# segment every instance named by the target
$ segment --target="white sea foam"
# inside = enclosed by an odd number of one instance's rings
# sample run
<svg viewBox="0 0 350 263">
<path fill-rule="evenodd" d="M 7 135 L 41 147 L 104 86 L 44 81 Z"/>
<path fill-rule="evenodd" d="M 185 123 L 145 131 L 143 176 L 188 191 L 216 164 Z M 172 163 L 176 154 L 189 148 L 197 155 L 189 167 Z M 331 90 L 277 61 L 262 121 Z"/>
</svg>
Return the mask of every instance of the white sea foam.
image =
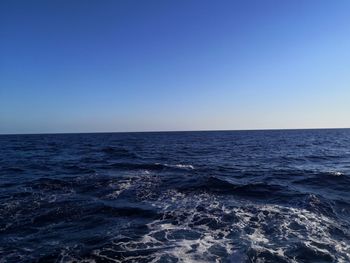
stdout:
<svg viewBox="0 0 350 263">
<path fill-rule="evenodd" d="M 169 190 L 156 201 L 151 204 L 163 212 L 163 217 L 148 224 L 148 233 L 138 240 L 116 244 L 125 251 L 134 251 L 152 249 L 152 262 L 156 262 L 165 257 L 176 259 L 180 262 L 220 262 L 224 258 L 237 258 L 241 261 L 246 260 L 246 251 L 253 250 L 257 253 L 267 253 L 274 256 L 276 260 L 282 259 L 288 262 L 297 262 L 296 258 L 290 255 L 290 250 L 296 245 L 305 247 L 319 254 L 325 255 L 337 262 L 350 262 L 350 243 L 348 239 L 338 239 L 330 233 L 334 229 L 342 229 L 341 225 L 332 219 L 323 215 L 314 213 L 305 209 L 271 204 L 258 204 L 225 200 L 225 202 L 218 197 L 204 193 L 196 195 L 189 195 L 173 190 Z M 147 259 L 144 255 L 138 257 L 133 255 L 124 259 L 128 260 Z"/>
<path fill-rule="evenodd" d="M 194 169 L 194 166 L 193 165 L 179 164 L 175 164 L 174 167 L 182 168 L 193 169 Z"/>
<path fill-rule="evenodd" d="M 195 169 L 193 165 L 187 164 L 166 164 L 166 163 L 164 164 L 156 163 L 156 165 L 164 165 L 166 167 L 174 168 L 187 169 L 191 170 Z"/>
<path fill-rule="evenodd" d="M 329 173 L 333 176 L 343 176 L 344 174 L 342 172 L 336 171 L 332 171 Z"/>
<path fill-rule="evenodd" d="M 144 171 L 139 172 L 135 175 L 131 175 L 124 178 L 113 181 L 108 185 L 112 192 L 106 195 L 106 198 L 111 199 L 116 199 L 124 192 L 130 189 L 142 189 L 142 191 L 136 191 L 137 196 L 141 199 L 145 199 L 152 195 L 152 191 L 157 185 L 160 181 L 158 176 L 151 174 L 151 172 L 147 170 L 142 170 Z"/>
<path fill-rule="evenodd" d="M 130 179 L 126 179 L 125 181 L 117 182 L 119 183 L 115 183 L 108 185 L 111 187 L 116 189 L 111 193 L 106 196 L 107 198 L 114 199 L 118 198 L 121 193 L 128 189 L 132 186 L 132 180 Z"/>
</svg>

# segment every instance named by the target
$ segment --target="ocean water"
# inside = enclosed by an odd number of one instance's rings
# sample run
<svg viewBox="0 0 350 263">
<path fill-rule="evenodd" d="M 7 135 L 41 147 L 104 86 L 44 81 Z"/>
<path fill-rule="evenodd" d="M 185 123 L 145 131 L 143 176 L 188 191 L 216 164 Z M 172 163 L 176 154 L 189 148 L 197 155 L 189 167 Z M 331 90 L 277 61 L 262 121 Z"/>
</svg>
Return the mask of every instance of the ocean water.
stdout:
<svg viewBox="0 0 350 263">
<path fill-rule="evenodd" d="M 25 135 L 0 136 L 0 262 L 350 262 L 350 129 L 345 129 L 326 130 L 222 131 L 214 132 L 120 133 L 88 134 Z"/>
</svg>

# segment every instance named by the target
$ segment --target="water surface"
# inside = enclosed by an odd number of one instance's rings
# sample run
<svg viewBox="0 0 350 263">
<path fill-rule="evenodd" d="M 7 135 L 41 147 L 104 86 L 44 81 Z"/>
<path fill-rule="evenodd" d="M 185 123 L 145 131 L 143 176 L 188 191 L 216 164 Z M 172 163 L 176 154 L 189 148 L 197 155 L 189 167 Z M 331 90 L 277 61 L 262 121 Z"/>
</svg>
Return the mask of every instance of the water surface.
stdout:
<svg viewBox="0 0 350 263">
<path fill-rule="evenodd" d="M 350 262 L 350 129 L 333 130 L 309 130 L 137 133 L 30 135 L 0 136 L 0 262 L 277 262 Z"/>
</svg>

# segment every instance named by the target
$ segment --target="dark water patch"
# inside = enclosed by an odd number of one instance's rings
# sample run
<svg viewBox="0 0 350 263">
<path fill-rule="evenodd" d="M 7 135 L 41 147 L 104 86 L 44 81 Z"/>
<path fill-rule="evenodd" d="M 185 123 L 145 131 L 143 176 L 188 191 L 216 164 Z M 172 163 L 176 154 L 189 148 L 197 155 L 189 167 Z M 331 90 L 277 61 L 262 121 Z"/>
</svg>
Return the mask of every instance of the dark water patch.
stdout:
<svg viewBox="0 0 350 263">
<path fill-rule="evenodd" d="M 209 177 L 195 180 L 197 179 L 190 180 L 193 183 L 191 185 L 187 179 L 187 185 L 180 185 L 177 189 L 184 192 L 203 192 L 216 194 L 223 195 L 244 196 L 246 198 L 253 198 L 266 200 L 269 199 L 277 199 L 275 200 L 293 198 L 294 195 L 298 196 L 305 194 L 290 189 L 286 186 L 283 185 L 271 184 L 263 182 L 247 182 L 239 180 L 224 180 L 226 179 L 210 176 Z"/>
<path fill-rule="evenodd" d="M 293 181 L 293 184 L 298 187 L 301 187 L 304 191 L 308 191 L 313 193 L 320 194 L 327 198 L 339 200 L 345 200 L 350 201 L 350 195 L 347 190 L 350 182 L 349 176 L 339 172 L 318 172 Z"/>
<path fill-rule="evenodd" d="M 140 216 L 144 218 L 155 218 L 157 217 L 157 213 L 155 211 L 148 209 L 137 207 L 118 207 L 106 206 L 102 206 L 98 208 L 98 212 L 104 215 L 112 216 L 116 216 L 131 217 L 136 216 L 136 217 Z"/>
<path fill-rule="evenodd" d="M 8 173 L 6 172 L 13 173 L 21 173 L 25 171 L 25 169 L 24 168 L 16 167 L 1 167 L 1 173 Z"/>
<path fill-rule="evenodd" d="M 96 171 L 94 169 L 86 167 L 80 166 L 82 165 L 70 164 L 66 164 L 62 166 L 63 170 L 65 173 L 72 174 L 79 174 L 90 173 L 88 174 L 96 173 Z"/>
<path fill-rule="evenodd" d="M 131 170 L 142 170 L 140 169 L 148 170 L 152 170 L 159 171 L 165 169 L 165 166 L 161 165 L 162 164 L 150 163 L 133 163 L 119 162 L 117 163 L 116 163 L 109 165 L 109 167 L 118 169 Z"/>
<path fill-rule="evenodd" d="M 33 189 L 41 190 L 45 191 L 64 190 L 65 190 L 72 187 L 72 185 L 71 183 L 64 180 L 55 179 L 51 178 L 42 178 L 29 182 L 27 182 L 26 185 L 27 187 L 31 187 Z"/>
<path fill-rule="evenodd" d="M 322 246 L 322 244 L 320 248 L 316 242 L 312 242 L 308 245 L 302 244 L 298 244 L 288 252 L 298 261 L 301 262 L 333 262 L 335 259 L 330 253 L 326 252 L 326 247 Z M 317 247 L 320 249 L 318 250 L 312 249 L 312 247 Z"/>
<path fill-rule="evenodd" d="M 110 157 L 119 158 L 127 157 L 128 158 L 136 158 L 138 157 L 135 153 L 131 152 L 128 150 L 124 148 L 116 147 L 105 147 L 100 151 L 102 152 L 108 156 Z"/>
</svg>

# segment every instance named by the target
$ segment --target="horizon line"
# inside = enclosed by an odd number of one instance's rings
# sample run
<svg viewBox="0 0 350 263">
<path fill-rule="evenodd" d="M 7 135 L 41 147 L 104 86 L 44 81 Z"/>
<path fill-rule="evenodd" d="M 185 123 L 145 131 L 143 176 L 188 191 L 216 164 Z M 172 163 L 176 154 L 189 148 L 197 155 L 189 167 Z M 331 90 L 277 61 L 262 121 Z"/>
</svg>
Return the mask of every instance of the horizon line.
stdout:
<svg viewBox="0 0 350 263">
<path fill-rule="evenodd" d="M 178 133 L 185 132 L 228 132 L 233 131 L 231 132 L 248 131 L 284 131 L 313 130 L 331 130 L 350 129 L 350 127 L 319 127 L 317 128 L 278 128 L 246 129 L 210 129 L 188 130 L 167 130 L 133 131 L 102 131 L 80 132 L 50 132 L 28 133 L 0 133 L 0 136 L 19 135 L 54 135 L 75 134 L 100 134 L 123 133 L 171 133 L 180 132 Z"/>
</svg>

